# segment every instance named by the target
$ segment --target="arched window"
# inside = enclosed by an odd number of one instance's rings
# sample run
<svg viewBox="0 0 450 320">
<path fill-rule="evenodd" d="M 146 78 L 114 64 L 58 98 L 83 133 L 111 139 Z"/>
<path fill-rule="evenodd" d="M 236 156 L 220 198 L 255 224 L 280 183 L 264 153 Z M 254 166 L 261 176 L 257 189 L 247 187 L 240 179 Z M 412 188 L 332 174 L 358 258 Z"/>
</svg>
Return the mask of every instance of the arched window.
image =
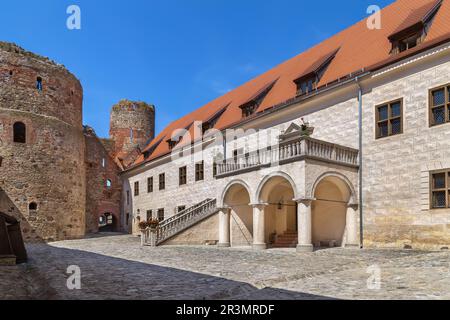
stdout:
<svg viewBox="0 0 450 320">
<path fill-rule="evenodd" d="M 13 141 L 17 143 L 26 143 L 26 127 L 24 123 L 20 122 L 16 122 L 13 126 Z"/>
<path fill-rule="evenodd" d="M 112 182 L 109 178 L 107 181 L 106 179 L 106 186 L 109 190 L 112 186 Z"/>
<path fill-rule="evenodd" d="M 43 87 L 42 83 L 42 79 L 41 77 L 37 77 L 36 86 L 36 88 L 40 91 L 42 91 Z"/>
</svg>

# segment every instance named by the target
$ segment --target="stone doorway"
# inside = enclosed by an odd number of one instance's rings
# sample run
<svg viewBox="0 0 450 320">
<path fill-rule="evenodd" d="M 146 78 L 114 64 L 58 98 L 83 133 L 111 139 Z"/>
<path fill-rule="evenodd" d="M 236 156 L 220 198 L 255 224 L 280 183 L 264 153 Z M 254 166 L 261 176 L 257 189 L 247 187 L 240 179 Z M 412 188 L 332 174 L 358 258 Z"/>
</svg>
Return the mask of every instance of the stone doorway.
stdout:
<svg viewBox="0 0 450 320">
<path fill-rule="evenodd" d="M 102 214 L 99 218 L 99 232 L 113 232 L 117 231 L 117 220 L 113 214 L 111 213 L 104 213 L 106 214 Z"/>
</svg>

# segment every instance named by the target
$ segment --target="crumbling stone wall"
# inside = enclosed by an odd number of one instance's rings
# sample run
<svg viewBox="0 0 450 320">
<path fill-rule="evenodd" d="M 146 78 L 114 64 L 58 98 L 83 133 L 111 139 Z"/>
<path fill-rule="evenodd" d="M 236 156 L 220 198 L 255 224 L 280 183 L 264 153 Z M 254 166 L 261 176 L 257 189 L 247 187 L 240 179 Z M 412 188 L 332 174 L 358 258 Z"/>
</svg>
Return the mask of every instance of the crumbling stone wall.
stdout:
<svg viewBox="0 0 450 320">
<path fill-rule="evenodd" d="M 115 156 L 122 159 L 126 158 L 129 153 L 139 147 L 141 148 L 145 146 L 149 140 L 154 138 L 155 132 L 155 107 L 144 102 L 135 102 L 127 100 L 121 100 L 118 104 L 114 105 L 111 112 L 110 125 L 110 138 L 115 141 L 115 148 L 116 152 Z"/>
<path fill-rule="evenodd" d="M 98 138 L 93 129 L 89 127 L 85 127 L 86 161 L 87 186 L 86 199 L 86 233 L 95 233 L 99 231 L 99 217 L 106 213 L 112 214 L 114 217 L 113 231 L 123 231 L 120 214 L 120 205 L 122 190 L 122 184 L 119 175 L 120 169 L 114 161 L 108 149 L 111 144 L 108 140 Z M 108 187 L 108 179 L 111 183 Z"/>
<path fill-rule="evenodd" d="M 0 156 L 2 160 L 0 168 L 0 188 L 4 193 L 2 197 L 6 206 L 13 207 L 6 211 L 22 221 L 22 230 L 27 241 L 49 241 L 83 237 L 85 233 L 86 174 L 85 169 L 85 146 L 82 128 L 82 88 L 80 82 L 62 66 L 47 59 L 28 52 L 12 44 L 0 43 Z M 13 124 L 20 121 L 26 125 L 26 144 L 13 142 Z M 37 89 L 37 78 L 42 80 L 42 90 Z M 37 210 L 30 210 L 30 203 L 37 203 Z"/>
</svg>

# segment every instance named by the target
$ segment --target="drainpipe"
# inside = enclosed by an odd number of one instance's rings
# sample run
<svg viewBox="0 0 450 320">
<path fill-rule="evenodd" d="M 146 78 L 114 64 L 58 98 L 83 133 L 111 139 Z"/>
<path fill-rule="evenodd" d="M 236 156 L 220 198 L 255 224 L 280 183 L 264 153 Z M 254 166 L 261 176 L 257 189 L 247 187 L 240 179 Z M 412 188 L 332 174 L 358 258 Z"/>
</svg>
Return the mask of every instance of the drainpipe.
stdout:
<svg viewBox="0 0 450 320">
<path fill-rule="evenodd" d="M 359 141 L 359 180 L 358 184 L 359 188 L 359 201 L 360 223 L 360 248 L 363 249 L 364 245 L 364 225 L 363 220 L 364 216 L 363 213 L 363 189 L 362 185 L 363 177 L 363 134 L 362 126 L 363 126 L 362 93 L 362 89 L 358 77 L 356 77 L 355 80 L 358 87 L 358 119 Z"/>
</svg>

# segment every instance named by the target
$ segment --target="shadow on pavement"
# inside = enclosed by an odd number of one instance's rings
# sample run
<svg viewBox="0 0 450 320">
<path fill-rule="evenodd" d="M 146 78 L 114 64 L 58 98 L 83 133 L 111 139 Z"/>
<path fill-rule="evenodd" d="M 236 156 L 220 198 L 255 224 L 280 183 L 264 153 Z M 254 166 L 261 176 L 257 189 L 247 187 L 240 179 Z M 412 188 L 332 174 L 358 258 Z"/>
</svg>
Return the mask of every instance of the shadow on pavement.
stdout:
<svg viewBox="0 0 450 320">
<path fill-rule="evenodd" d="M 247 283 L 235 281 L 219 277 L 167 267 L 122 259 L 84 251 L 61 248 L 43 244 L 33 244 L 28 246 L 30 261 L 26 267 L 27 277 L 23 283 L 17 283 L 16 286 L 36 286 L 26 290 L 28 295 L 18 294 L 17 299 L 33 298 L 63 300 L 71 299 L 106 300 L 126 300 L 130 299 L 141 300 L 244 300 L 331 300 L 331 298 L 272 288 L 259 289 Z M 67 280 L 74 274 L 66 272 L 70 266 L 77 266 L 81 272 L 81 290 L 69 290 L 67 286 Z M 0 299 L 14 299 L 10 291 L 18 289 L 5 287 L 0 282 Z M 69 282 L 74 284 L 72 277 Z M 39 292 L 40 296 L 34 296 Z"/>
</svg>

